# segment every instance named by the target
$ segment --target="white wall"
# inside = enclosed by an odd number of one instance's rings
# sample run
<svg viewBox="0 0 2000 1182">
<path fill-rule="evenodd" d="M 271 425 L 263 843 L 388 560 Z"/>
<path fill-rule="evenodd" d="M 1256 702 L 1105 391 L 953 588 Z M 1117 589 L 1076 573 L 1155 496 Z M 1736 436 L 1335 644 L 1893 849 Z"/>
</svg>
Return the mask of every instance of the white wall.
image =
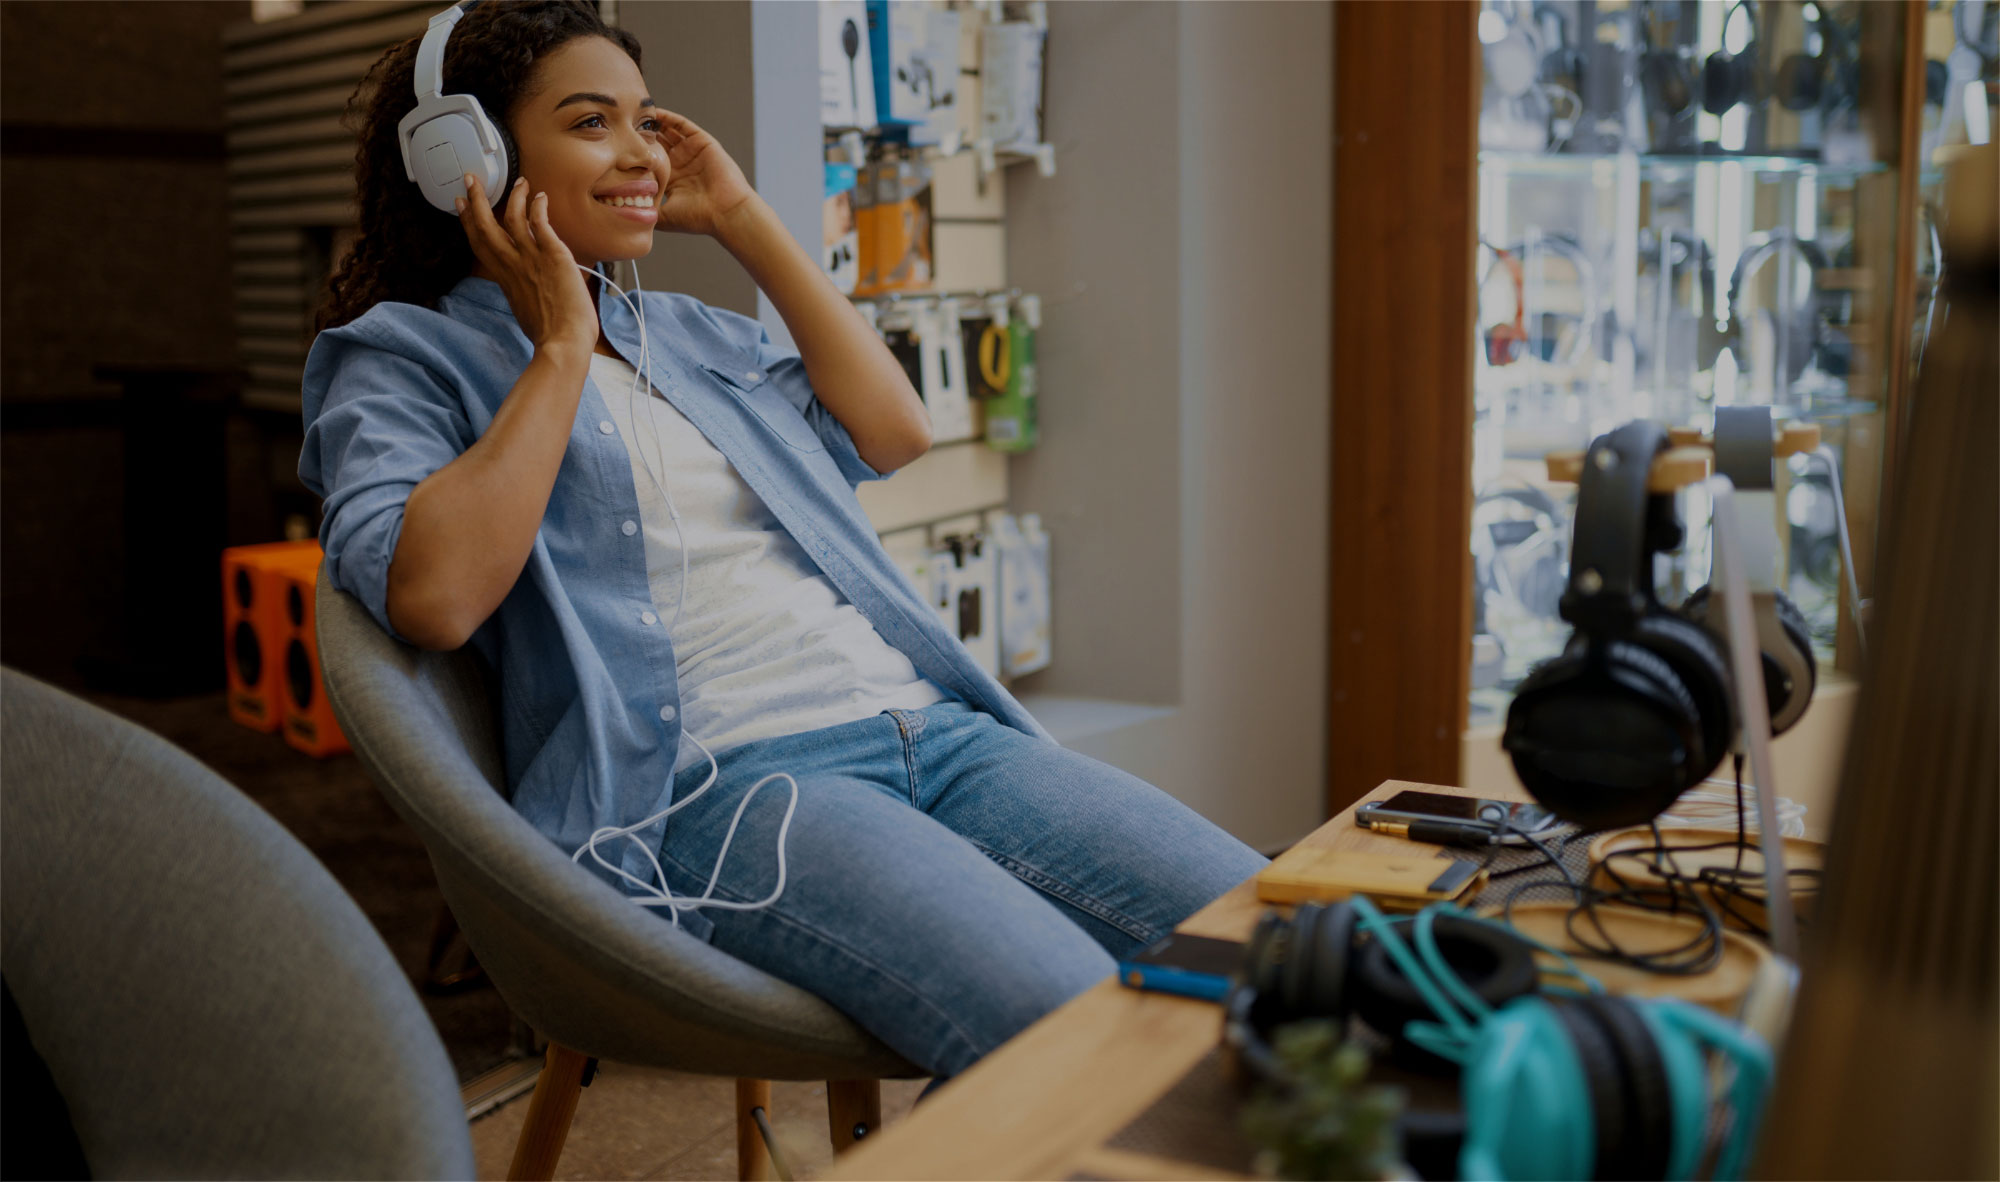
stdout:
<svg viewBox="0 0 2000 1182">
<path fill-rule="evenodd" d="M 1323 814 L 1330 379 L 1332 12 L 1327 2 L 1141 0 L 1126 4 L 1051 4 L 1046 130 L 1059 155 L 1055 178 L 1018 166 L 1007 173 L 1009 282 L 1043 297 L 1041 447 L 1011 462 L 1012 508 L 1042 513 L 1055 548 L 1055 666 L 1016 687 L 1068 745 L 1154 782 L 1259 848 L 1291 841 L 1317 825 Z M 805 241 L 816 232 L 820 181 L 811 3 L 663 4 L 627 2 L 618 15 L 641 38 L 654 97 L 715 133 Z M 663 239 L 644 266 L 645 282 L 749 313 L 760 302 L 740 268 L 711 241 Z"/>
<path fill-rule="evenodd" d="M 1052 5 L 1047 111 L 1061 171 L 1049 180 L 1021 171 L 1009 178 L 1010 281 L 1045 296 L 1043 447 L 1014 463 L 1013 508 L 1043 513 L 1056 544 L 1056 666 L 1020 685 L 1032 707 L 1059 709 L 1042 695 L 1161 704 L 1140 722 L 1068 740 L 1070 746 L 1146 777 L 1260 848 L 1297 838 L 1323 819 L 1330 400 L 1332 16 L 1328 3 L 1236 2 Z"/>
</svg>

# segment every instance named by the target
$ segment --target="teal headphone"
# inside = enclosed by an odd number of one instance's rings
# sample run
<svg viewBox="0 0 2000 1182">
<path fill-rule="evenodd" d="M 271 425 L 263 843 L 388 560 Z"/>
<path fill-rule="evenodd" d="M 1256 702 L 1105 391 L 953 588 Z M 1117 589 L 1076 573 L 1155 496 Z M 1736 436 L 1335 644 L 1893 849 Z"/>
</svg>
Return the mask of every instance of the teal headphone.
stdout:
<svg viewBox="0 0 2000 1182">
<path fill-rule="evenodd" d="M 1409 922 L 1410 942 L 1362 895 L 1352 899 L 1360 928 L 1371 931 L 1439 1020 L 1409 1023 L 1404 1033 L 1412 1041 L 1462 1066 L 1460 1089 L 1466 1124 L 1458 1163 L 1461 1177 L 1486 1179 L 1624 1177 L 1691 1178 L 1701 1162 L 1712 1100 L 1705 1051 L 1717 1052 L 1734 1067 L 1728 1094 L 1733 1120 L 1711 1176 L 1718 1179 L 1740 1178 L 1757 1132 L 1772 1071 L 1772 1052 L 1759 1036 L 1701 1007 L 1674 999 L 1630 999 L 1610 996 L 1556 952 L 1588 993 L 1577 995 L 1528 994 L 1495 1010 L 1464 985 L 1439 953 L 1434 926 L 1438 915 L 1484 923 L 1450 904 L 1432 905 Z"/>
</svg>

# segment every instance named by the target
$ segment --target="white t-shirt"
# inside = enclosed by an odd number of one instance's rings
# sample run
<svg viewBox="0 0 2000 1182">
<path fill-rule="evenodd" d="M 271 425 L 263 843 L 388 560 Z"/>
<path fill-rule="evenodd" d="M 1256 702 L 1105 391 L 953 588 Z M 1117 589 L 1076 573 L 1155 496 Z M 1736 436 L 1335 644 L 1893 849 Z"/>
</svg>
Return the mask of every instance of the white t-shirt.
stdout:
<svg viewBox="0 0 2000 1182">
<path fill-rule="evenodd" d="M 815 565 L 718 449 L 659 393 L 647 385 L 633 407 L 634 368 L 620 358 L 593 353 L 591 372 L 633 463 L 651 596 L 674 650 L 684 728 L 717 755 L 740 744 L 857 721 L 890 708 L 919 709 L 951 697 L 887 642 Z M 683 742 L 674 771 L 706 760 L 692 742 Z M 687 546 L 688 584 L 681 604 L 682 535 Z M 662 483 L 681 519 L 678 531 L 667 509 Z"/>
</svg>

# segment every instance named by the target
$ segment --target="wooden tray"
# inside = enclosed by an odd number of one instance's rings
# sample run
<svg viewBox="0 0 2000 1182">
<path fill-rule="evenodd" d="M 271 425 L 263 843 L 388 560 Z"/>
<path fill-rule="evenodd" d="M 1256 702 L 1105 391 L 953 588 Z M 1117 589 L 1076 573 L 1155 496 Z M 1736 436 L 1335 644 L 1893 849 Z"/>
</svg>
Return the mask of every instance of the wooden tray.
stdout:
<svg viewBox="0 0 2000 1182">
<path fill-rule="evenodd" d="M 1574 905 L 1566 902 L 1524 903 L 1513 907 L 1512 924 L 1521 934 L 1573 955 L 1580 969 L 1597 979 L 1611 993 L 1634 997 L 1674 996 L 1733 1018 L 1772 954 L 1759 942 L 1727 928 L 1722 932 L 1723 952 L 1719 963 L 1705 973 L 1689 976 L 1658 974 L 1618 963 L 1594 959 L 1568 937 L 1564 921 Z M 1662 951 L 1682 945 L 1702 931 L 1699 919 L 1602 904 L 1596 910 L 1605 930 L 1620 947 L 1636 953 Z M 1554 971 L 1561 967 L 1554 958 L 1538 953 L 1546 985 L 1573 986 L 1573 979 Z M 1578 916 L 1578 929 L 1588 938 L 1597 939 L 1588 917 Z M 1497 908 L 1485 913 L 1493 918 L 1502 918 Z"/>
<path fill-rule="evenodd" d="M 1736 865 L 1737 852 L 1733 847 L 1736 834 L 1734 828 L 1662 828 L 1660 841 L 1671 850 L 1730 841 L 1732 847 L 1674 854 L 1674 859 L 1682 874 L 1692 876 L 1707 868 L 1727 868 Z M 1742 852 L 1742 868 L 1754 878 L 1740 883 L 1747 898 L 1730 899 L 1723 891 L 1712 892 L 1717 908 L 1734 929 L 1749 930 L 1730 916 L 1724 904 L 1732 902 L 1738 911 L 1751 910 L 1759 926 L 1769 927 L 1762 910 L 1764 857 L 1751 834 L 1752 845 Z M 1605 833 L 1592 841 L 1588 855 L 1596 870 L 1594 883 L 1605 890 L 1617 887 L 1602 864 L 1606 856 L 1620 851 L 1649 849 L 1655 843 L 1650 828 L 1641 827 Z M 1782 838 L 1787 869 L 1824 869 L 1825 844 L 1800 837 Z M 1622 857 L 1614 868 L 1629 885 L 1650 886 L 1663 882 L 1656 870 L 1658 858 Z M 1794 911 L 1802 919 L 1810 916 L 1819 892 L 1817 881 L 1792 879 Z"/>
</svg>

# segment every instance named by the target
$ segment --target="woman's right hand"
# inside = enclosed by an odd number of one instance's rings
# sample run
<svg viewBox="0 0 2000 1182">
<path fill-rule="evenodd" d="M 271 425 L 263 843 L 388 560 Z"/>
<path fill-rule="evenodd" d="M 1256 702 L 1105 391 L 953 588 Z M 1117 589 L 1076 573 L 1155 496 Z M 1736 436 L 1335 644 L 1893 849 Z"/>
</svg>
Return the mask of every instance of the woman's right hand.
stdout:
<svg viewBox="0 0 2000 1182">
<path fill-rule="evenodd" d="M 496 219 L 480 180 L 469 173 L 465 178 L 468 196 L 458 199 L 458 213 L 475 257 L 500 285 L 522 329 L 538 351 L 552 345 L 576 347 L 586 354 L 594 350 L 600 333 L 599 318 L 581 269 L 547 221 L 547 194 L 539 192 L 530 199 L 525 180 L 518 180 L 506 198 L 501 218 Z"/>
</svg>

